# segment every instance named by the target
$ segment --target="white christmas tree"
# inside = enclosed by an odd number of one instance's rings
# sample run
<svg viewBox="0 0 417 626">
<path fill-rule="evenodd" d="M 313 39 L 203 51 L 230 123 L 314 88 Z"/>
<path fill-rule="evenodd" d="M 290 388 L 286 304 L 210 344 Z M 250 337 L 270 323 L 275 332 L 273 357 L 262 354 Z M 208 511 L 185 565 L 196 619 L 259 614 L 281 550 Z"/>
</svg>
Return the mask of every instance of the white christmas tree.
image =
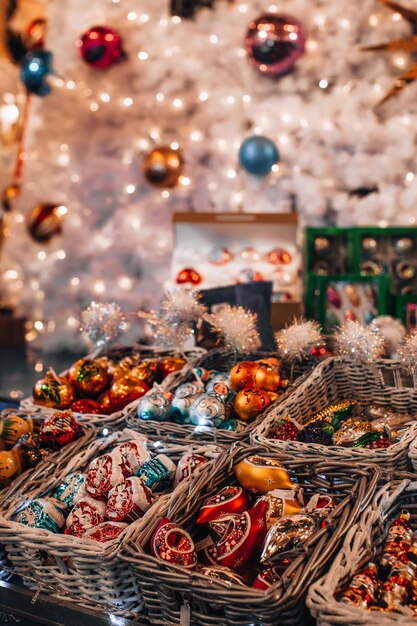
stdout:
<svg viewBox="0 0 417 626">
<path fill-rule="evenodd" d="M 92 300 L 117 301 L 125 311 L 156 305 L 169 274 L 172 243 L 171 215 L 175 210 L 285 212 L 295 208 L 303 224 L 336 223 L 340 225 L 371 224 L 416 224 L 417 180 L 414 173 L 417 138 L 416 84 L 412 84 L 382 106 L 375 106 L 413 60 L 407 52 L 364 52 L 362 47 L 411 35 L 410 22 L 378 0 L 288 0 L 270 4 L 256 0 L 217 1 L 212 9 L 200 9 L 192 21 L 171 16 L 167 0 L 62 0 L 50 3 L 47 48 L 52 51 L 58 77 L 49 96 L 34 97 L 22 194 L 14 210 L 10 237 L 4 247 L 2 263 L 9 272 L 4 288 L 13 293 L 19 310 L 30 315 L 38 332 L 55 331 L 54 338 L 77 335 L 79 312 Z M 280 78 L 270 78 L 249 64 L 243 43 L 249 22 L 266 12 L 291 14 L 303 24 L 308 37 L 304 56 L 297 60 L 293 71 Z M 94 69 L 82 60 L 74 43 L 90 26 L 107 25 L 120 34 L 127 58 L 107 70 Z M 186 164 L 177 187 L 165 191 L 148 183 L 143 174 L 143 160 L 149 150 L 160 145 L 180 146 Z M 253 178 L 237 166 L 240 142 L 252 134 L 261 134 L 275 141 L 281 156 L 280 166 L 267 177 Z M 44 246 L 32 240 L 22 218 L 40 201 L 61 204 L 68 208 L 61 233 Z M 375 189 L 366 195 L 357 191 Z"/>
</svg>

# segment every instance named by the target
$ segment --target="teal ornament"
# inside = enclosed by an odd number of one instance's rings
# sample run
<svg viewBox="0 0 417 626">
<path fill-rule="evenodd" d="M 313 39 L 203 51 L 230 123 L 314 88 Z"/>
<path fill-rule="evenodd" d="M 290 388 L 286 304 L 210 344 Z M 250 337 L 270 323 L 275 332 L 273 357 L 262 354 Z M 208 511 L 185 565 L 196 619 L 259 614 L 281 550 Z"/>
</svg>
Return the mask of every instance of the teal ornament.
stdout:
<svg viewBox="0 0 417 626">
<path fill-rule="evenodd" d="M 65 518 L 59 507 L 48 497 L 43 499 L 35 499 L 25 505 L 12 516 L 13 520 L 29 527 L 43 529 L 55 533 L 60 533 L 65 524 Z"/>
<path fill-rule="evenodd" d="M 136 472 L 136 476 L 142 479 L 144 483 L 152 492 L 161 491 L 170 486 L 176 470 L 176 466 L 166 455 L 161 454 L 156 457 L 144 463 L 140 469 Z"/>
<path fill-rule="evenodd" d="M 265 137 L 258 135 L 254 135 L 244 140 L 241 145 L 239 151 L 239 162 L 241 167 L 250 174 L 261 177 L 266 176 L 271 172 L 272 167 L 279 162 L 280 156 L 277 147 L 273 141 Z"/>
<path fill-rule="evenodd" d="M 234 431 L 239 430 L 239 424 L 238 420 L 232 418 L 232 419 L 225 420 L 219 427 L 220 430 Z"/>
<path fill-rule="evenodd" d="M 207 381 L 211 373 L 211 370 L 207 370 L 203 368 L 197 368 L 194 370 L 199 379 L 204 382 Z"/>
<path fill-rule="evenodd" d="M 85 489 L 86 475 L 74 473 L 66 477 L 66 478 L 55 490 L 52 495 L 53 498 L 61 503 L 65 508 L 69 509 L 73 507 L 80 498 L 87 494 Z"/>
<path fill-rule="evenodd" d="M 215 395 L 225 403 L 233 401 L 235 395 L 236 395 L 231 386 L 231 382 L 228 376 L 218 375 L 208 382 L 206 386 L 206 392 L 212 395 Z"/>
<path fill-rule="evenodd" d="M 370 324 L 373 320 L 375 318 L 375 314 L 371 311 L 365 311 L 364 314 L 364 321 L 366 324 Z"/>
<path fill-rule="evenodd" d="M 176 398 L 185 398 L 191 396 L 195 396 L 195 395 L 204 391 L 204 385 L 198 381 L 194 382 L 185 383 L 179 386 L 176 390 L 174 394 Z"/>
<path fill-rule="evenodd" d="M 171 404 L 171 420 L 179 424 L 186 424 L 190 423 L 190 408 L 201 393 L 192 396 L 188 396 L 183 398 L 174 397 Z"/>
<path fill-rule="evenodd" d="M 199 394 L 199 395 L 190 408 L 190 422 L 196 426 L 217 427 L 226 419 L 226 407 L 224 402 L 218 397 L 212 394 Z"/>
<path fill-rule="evenodd" d="M 51 89 L 47 81 L 48 76 L 53 73 L 52 62 L 52 52 L 44 50 L 34 50 L 26 53 L 21 63 L 20 70 L 20 77 L 28 92 L 41 96 L 45 96 L 49 94 Z"/>
<path fill-rule="evenodd" d="M 171 395 L 157 390 L 153 389 L 149 391 L 140 399 L 137 410 L 137 416 L 143 420 L 169 421 L 171 409 Z"/>
</svg>

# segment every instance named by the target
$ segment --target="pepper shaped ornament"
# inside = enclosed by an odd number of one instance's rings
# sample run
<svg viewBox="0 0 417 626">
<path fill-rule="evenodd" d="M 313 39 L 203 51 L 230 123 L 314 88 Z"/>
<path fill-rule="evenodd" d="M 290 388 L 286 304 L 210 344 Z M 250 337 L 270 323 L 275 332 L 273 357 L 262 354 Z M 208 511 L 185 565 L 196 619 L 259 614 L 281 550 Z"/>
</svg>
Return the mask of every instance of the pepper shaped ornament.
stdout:
<svg viewBox="0 0 417 626">
<path fill-rule="evenodd" d="M 39 380 L 34 384 L 33 391 L 33 396 L 35 403 L 51 408 L 61 409 L 67 409 L 74 400 L 74 391 L 72 385 L 67 379 L 48 373 L 45 377 Z"/>
<path fill-rule="evenodd" d="M 260 501 L 248 511 L 235 515 L 229 515 L 209 523 L 210 534 L 215 537 L 215 557 L 218 564 L 239 572 L 258 562 L 261 548 L 267 531 L 265 517 L 267 503 Z"/>
</svg>

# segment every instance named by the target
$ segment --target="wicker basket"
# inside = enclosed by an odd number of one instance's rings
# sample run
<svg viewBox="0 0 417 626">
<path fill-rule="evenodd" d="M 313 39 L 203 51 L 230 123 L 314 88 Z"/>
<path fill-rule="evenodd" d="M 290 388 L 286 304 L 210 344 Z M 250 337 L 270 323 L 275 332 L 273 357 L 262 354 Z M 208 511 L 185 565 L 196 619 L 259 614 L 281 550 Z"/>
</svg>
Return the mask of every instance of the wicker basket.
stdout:
<svg viewBox="0 0 417 626">
<path fill-rule="evenodd" d="M 308 585 L 319 577 L 335 552 L 344 536 L 373 497 L 379 473 L 378 469 L 373 467 L 353 467 L 340 462 L 298 461 L 280 456 L 287 468 L 308 494 L 319 490 L 331 494 L 337 504 L 330 517 L 327 525 L 316 533 L 306 542 L 304 552 L 294 560 L 279 582 L 266 591 L 220 584 L 196 572 L 191 572 L 159 560 L 145 553 L 142 547 L 147 545 L 158 522 L 156 518 L 136 523 L 130 527 L 123 542 L 120 557 L 129 563 L 142 592 L 151 624 L 183 625 L 184 612 L 191 611 L 189 623 L 193 626 L 206 626 L 218 624 L 237 626 L 252 624 L 266 626 L 306 624 L 305 596 Z M 163 514 L 193 533 L 193 525 L 203 501 L 226 485 L 235 484 L 232 467 L 250 454 L 260 454 L 268 456 L 264 449 L 251 447 L 239 442 L 217 460 L 210 472 L 204 471 L 189 485 L 189 489 L 183 492 L 167 506 Z"/>
<path fill-rule="evenodd" d="M 108 429 L 102 434 L 106 435 L 109 430 L 119 429 L 125 426 L 126 415 L 130 406 L 137 406 L 137 400 L 128 405 L 122 410 L 107 415 L 101 414 L 77 414 L 77 419 L 82 422 L 92 424 L 98 429 Z M 141 359 L 179 355 L 178 350 L 165 350 L 138 345 L 132 347 L 114 348 L 104 355 L 114 360 L 118 360 L 133 354 L 140 354 Z M 28 413 L 34 414 L 49 415 L 57 409 L 45 407 L 35 403 L 33 396 L 31 396 L 22 400 L 20 407 Z M 200 348 L 196 348 L 185 352 L 186 358 L 192 363 L 200 358 L 206 352 Z M 169 385 L 171 380 L 173 385 L 174 384 L 180 372 L 174 372 L 165 379 L 164 383 Z M 66 370 L 59 375 L 65 376 L 68 370 Z"/>
<path fill-rule="evenodd" d="M 150 435 L 176 440 L 188 441 L 192 440 L 199 441 L 216 442 L 229 445 L 235 442 L 247 440 L 253 429 L 262 421 L 272 408 L 271 406 L 264 411 L 252 422 L 243 429 L 238 431 L 229 431 L 206 427 L 198 427 L 188 424 L 178 424 L 171 422 L 161 422 L 150 420 L 142 420 L 138 418 L 136 413 L 139 402 L 137 401 L 126 408 L 127 418 L 127 425 L 131 428 Z M 238 361 L 245 360 L 252 361 L 278 355 L 274 353 L 260 352 L 245 354 L 238 354 L 234 351 L 222 348 L 210 351 L 195 362 L 188 365 L 177 375 L 176 379 L 169 380 L 164 387 L 167 391 L 173 391 L 181 384 L 189 380 L 195 380 L 194 369 L 201 368 L 223 372 L 228 372 Z M 293 372 L 283 369 L 283 376 L 293 379 L 301 376 L 303 372 L 302 367 L 297 367 Z M 286 393 L 285 398 L 300 381 L 290 384 L 290 388 Z M 277 406 L 282 399 L 278 399 L 272 406 Z"/>
<path fill-rule="evenodd" d="M 385 478 L 389 478 L 399 471 L 406 471 L 412 466 L 408 454 L 408 448 L 417 434 L 417 422 L 407 429 L 399 442 L 386 449 L 375 450 L 346 448 L 339 446 L 326 446 L 318 444 L 293 441 L 282 441 L 269 438 L 269 433 L 278 420 L 287 415 L 303 425 L 310 417 L 330 404 L 344 400 L 354 399 L 367 404 L 373 403 L 383 406 L 391 406 L 396 412 L 413 414 L 417 412 L 417 390 L 413 385 L 413 380 L 404 374 L 398 361 L 379 361 L 369 366 L 342 358 L 329 358 L 318 366 L 296 389 L 293 394 L 274 407 L 252 433 L 251 439 L 253 444 L 266 446 L 272 451 L 288 453 L 304 457 L 317 457 L 344 461 L 350 463 L 370 463 L 379 465 Z"/>
<path fill-rule="evenodd" d="M 365 609 L 348 605 L 336 599 L 337 594 L 351 579 L 355 573 L 380 554 L 390 524 L 405 508 L 410 512 L 413 528 L 417 528 L 417 483 L 409 480 L 391 482 L 380 490 L 374 500 L 373 505 L 368 508 L 357 523 L 348 533 L 341 549 L 335 558 L 328 572 L 309 589 L 307 604 L 320 626 L 361 626 L 365 625 L 374 626 L 414 625 L 417 619 L 410 614 L 406 615 L 397 612 L 370 612 Z"/>
<path fill-rule="evenodd" d="M 417 472 L 417 438 L 415 438 L 411 443 L 409 449 L 409 456 L 414 472 Z"/>
<path fill-rule="evenodd" d="M 127 611 L 140 610 L 142 603 L 137 582 L 122 562 L 116 557 L 123 532 L 114 543 L 103 544 L 95 541 L 62 534 L 55 534 L 45 530 L 27 527 L 9 519 L 17 507 L 28 495 L 23 490 L 3 504 L 0 517 L 0 545 L 5 547 L 11 570 L 21 576 L 29 587 L 44 590 L 58 597 L 73 601 L 90 608 L 99 606 L 113 613 L 125 615 Z M 52 476 L 43 474 L 43 485 L 36 491 L 30 493 L 31 497 L 41 497 L 46 495 L 59 485 L 66 476 L 73 472 L 86 470 L 91 460 L 118 444 L 138 436 L 137 434 L 125 429 L 98 440 L 85 447 L 59 473 Z M 176 461 L 189 449 L 200 452 L 213 459 L 220 453 L 220 449 L 213 446 L 164 446 L 159 442 L 148 442 L 158 453 L 162 452 Z M 183 481 L 173 493 L 161 498 L 148 510 L 143 519 L 147 517 L 154 518 L 166 499 L 168 504 L 175 493 L 187 487 L 187 481 Z"/>
</svg>

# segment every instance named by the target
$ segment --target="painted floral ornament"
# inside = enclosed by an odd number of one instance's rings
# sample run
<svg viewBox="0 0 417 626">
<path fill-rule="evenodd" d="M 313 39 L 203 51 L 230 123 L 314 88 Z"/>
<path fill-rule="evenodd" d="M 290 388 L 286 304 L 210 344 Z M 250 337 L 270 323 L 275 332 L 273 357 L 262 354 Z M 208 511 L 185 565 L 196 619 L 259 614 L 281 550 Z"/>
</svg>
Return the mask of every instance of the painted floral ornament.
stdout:
<svg viewBox="0 0 417 626">
<path fill-rule="evenodd" d="M 43 405 L 50 408 L 63 409 L 68 409 L 74 399 L 74 391 L 70 382 L 66 379 L 55 375 L 50 371 L 46 376 L 35 383 L 33 390 L 33 396 L 35 403 Z"/>
<path fill-rule="evenodd" d="M 190 535 L 176 524 L 172 522 L 167 518 L 162 518 L 156 528 L 151 539 L 150 546 L 150 551 L 153 556 L 166 561 L 174 565 L 180 566 L 190 570 L 194 569 L 197 563 L 197 555 L 195 549 L 194 543 Z"/>
<path fill-rule="evenodd" d="M 302 550 L 305 543 L 311 536 L 316 528 L 316 522 L 313 516 L 308 514 L 295 514 L 297 515 L 285 516 L 280 519 L 269 529 L 261 555 L 261 563 L 268 563 L 279 555 L 291 553 L 296 554 L 298 550 Z"/>
<path fill-rule="evenodd" d="M 241 513 L 250 508 L 250 501 L 248 495 L 241 487 L 231 486 L 226 486 L 215 495 L 207 499 L 202 506 L 195 524 L 206 524 L 227 514 L 236 514 Z"/>
<path fill-rule="evenodd" d="M 194 474 L 198 467 L 208 462 L 208 458 L 201 454 L 186 452 L 181 458 L 178 463 L 177 466 L 174 483 L 175 487 L 184 480 Z"/>
<path fill-rule="evenodd" d="M 68 378 L 77 394 L 80 397 L 96 397 L 106 389 L 108 385 L 108 375 L 106 369 L 96 362 L 96 361 L 88 359 L 80 359 L 73 364 L 70 369 L 68 374 Z"/>
</svg>

